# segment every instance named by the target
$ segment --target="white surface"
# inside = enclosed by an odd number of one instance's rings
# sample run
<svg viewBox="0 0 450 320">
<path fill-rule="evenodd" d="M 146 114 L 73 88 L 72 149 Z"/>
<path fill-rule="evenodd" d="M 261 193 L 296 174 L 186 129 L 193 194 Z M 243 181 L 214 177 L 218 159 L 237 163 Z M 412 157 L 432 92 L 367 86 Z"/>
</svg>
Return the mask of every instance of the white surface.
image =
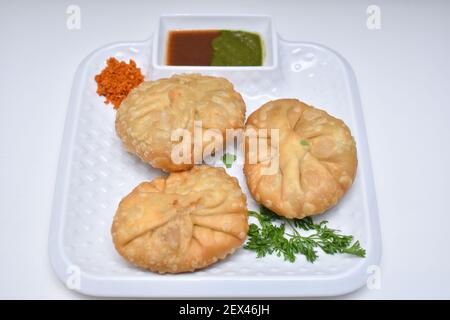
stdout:
<svg viewBox="0 0 450 320">
<path fill-rule="evenodd" d="M 209 1 L 167 1 L 158 5 L 129 1 L 125 3 L 91 3 L 87 1 L 40 3 L 1 2 L 0 7 L 0 95 L 1 99 L 0 112 L 0 251 L 2 258 L 0 268 L 0 298 L 85 298 L 64 287 L 50 268 L 47 249 L 47 240 L 54 183 L 62 133 L 74 72 L 83 57 L 100 45 L 121 40 L 143 40 L 152 33 L 156 17 L 163 13 L 267 13 L 273 15 L 278 32 L 286 39 L 323 43 L 341 53 L 351 64 L 358 80 L 366 122 L 377 191 L 383 241 L 381 290 L 361 289 L 342 298 L 450 298 L 450 243 L 448 204 L 450 149 L 447 140 L 450 136 L 450 83 L 447 78 L 450 70 L 448 33 L 450 29 L 449 2 L 375 2 L 381 7 L 382 29 L 375 31 L 366 29 L 366 7 L 374 2 L 357 1 L 340 4 L 328 1 L 325 6 L 319 1 L 308 3 L 296 1 L 273 5 L 268 1 L 226 1 L 212 5 Z M 74 3 L 80 5 L 82 12 L 82 29 L 77 31 L 66 30 L 66 7 Z"/>
<path fill-rule="evenodd" d="M 103 98 L 97 97 L 94 77 L 104 68 L 105 60 L 111 56 L 127 61 L 132 58 L 150 79 L 157 79 L 178 72 L 178 68 L 156 68 L 152 63 L 152 44 L 159 45 L 151 39 L 141 42 L 126 42 L 113 44 L 99 49 L 85 59 L 78 69 L 74 81 L 62 146 L 55 193 L 50 234 L 50 253 L 53 268 L 64 283 L 74 276 L 66 272 L 75 266 L 80 270 L 79 287 L 77 291 L 95 296 L 128 297 L 277 297 L 328 296 L 347 293 L 364 286 L 367 280 L 367 268 L 379 264 L 380 242 L 377 207 L 364 124 L 362 117 L 358 90 L 350 67 L 335 53 L 324 47 L 307 43 L 279 41 L 275 49 L 279 55 L 278 68 L 273 70 L 230 68 L 230 70 L 204 69 L 203 74 L 227 77 L 244 97 L 249 115 L 268 101 L 285 97 L 298 98 L 321 108 L 345 121 L 357 141 L 359 163 L 357 176 L 351 189 L 339 204 L 320 217 L 329 221 L 331 227 L 353 235 L 367 251 L 364 259 L 352 256 L 320 254 L 314 265 L 301 256 L 295 263 L 288 263 L 277 257 L 257 259 L 255 253 L 242 249 L 220 263 L 197 272 L 174 275 L 162 275 L 143 271 L 128 264 L 115 252 L 110 234 L 111 222 L 119 201 L 142 181 L 149 181 L 163 174 L 160 170 L 153 169 L 125 151 L 114 130 L 115 110 L 104 107 Z M 243 153 L 238 151 L 237 160 L 227 172 L 236 177 L 247 196 L 249 210 L 259 210 L 247 188 L 243 173 Z M 196 67 L 184 67 L 183 72 L 195 72 Z M 245 26 L 235 25 L 237 30 L 245 30 Z M 224 167 L 220 161 L 215 165 Z"/>
</svg>

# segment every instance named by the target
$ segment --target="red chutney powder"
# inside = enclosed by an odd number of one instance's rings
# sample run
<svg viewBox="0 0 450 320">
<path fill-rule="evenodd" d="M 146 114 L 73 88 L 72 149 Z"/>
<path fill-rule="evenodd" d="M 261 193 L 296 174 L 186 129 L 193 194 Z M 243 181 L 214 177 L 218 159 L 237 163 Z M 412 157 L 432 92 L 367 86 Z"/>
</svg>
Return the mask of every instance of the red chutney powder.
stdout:
<svg viewBox="0 0 450 320">
<path fill-rule="evenodd" d="M 133 89 L 144 81 L 144 77 L 139 68 L 137 68 L 135 61 L 130 58 L 129 63 L 122 61 L 119 62 L 116 58 L 112 57 L 107 60 L 107 65 L 101 72 L 101 73 L 95 76 L 95 80 L 97 83 L 97 94 L 106 98 L 105 103 L 107 104 L 112 103 L 115 109 L 119 107 L 121 103 L 129 93 Z"/>
</svg>

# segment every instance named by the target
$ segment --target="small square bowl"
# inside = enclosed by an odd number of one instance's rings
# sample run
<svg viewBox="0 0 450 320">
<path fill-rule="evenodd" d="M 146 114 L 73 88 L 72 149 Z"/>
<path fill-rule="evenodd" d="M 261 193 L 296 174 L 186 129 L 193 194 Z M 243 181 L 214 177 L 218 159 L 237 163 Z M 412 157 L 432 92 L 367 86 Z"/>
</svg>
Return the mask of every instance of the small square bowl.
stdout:
<svg viewBox="0 0 450 320">
<path fill-rule="evenodd" d="M 187 71 L 192 72 L 205 70 L 228 71 L 238 71 L 249 70 L 253 71 L 266 70 L 272 70 L 276 68 L 278 63 L 278 53 L 277 34 L 273 25 L 272 18 L 266 15 L 204 15 L 179 14 L 175 15 L 163 15 L 159 17 L 157 29 L 153 39 L 153 49 L 152 60 L 153 68 L 157 70 L 169 70 L 179 72 Z M 166 60 L 167 40 L 169 31 L 176 30 L 209 30 L 215 30 L 225 29 L 230 30 L 239 30 L 257 33 L 262 37 L 264 48 L 264 55 L 263 66 L 174 66 L 166 65 Z"/>
</svg>

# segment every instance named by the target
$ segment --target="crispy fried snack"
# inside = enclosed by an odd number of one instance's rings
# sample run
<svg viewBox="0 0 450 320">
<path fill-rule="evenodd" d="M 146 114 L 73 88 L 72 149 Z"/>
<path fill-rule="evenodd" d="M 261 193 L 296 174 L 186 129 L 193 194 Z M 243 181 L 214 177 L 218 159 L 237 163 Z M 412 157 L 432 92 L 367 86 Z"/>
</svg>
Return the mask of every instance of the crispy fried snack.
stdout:
<svg viewBox="0 0 450 320">
<path fill-rule="evenodd" d="M 224 169 L 206 166 L 197 166 L 189 171 L 178 173 L 172 173 L 166 178 L 160 177 L 150 182 L 143 182 L 121 201 L 114 218 L 111 232 L 114 244 L 118 252 L 127 260 L 137 266 L 161 273 L 174 273 L 187 272 L 206 267 L 226 257 L 242 245 L 246 238 L 248 230 L 246 196 L 243 194 L 236 178 L 229 176 Z"/>
<path fill-rule="evenodd" d="M 246 160 L 244 166 L 244 171 L 249 189 L 255 200 L 280 215 L 290 218 L 301 218 L 322 213 L 337 203 L 351 186 L 356 175 L 357 161 L 356 145 L 349 129 L 344 122 L 331 116 L 326 112 L 307 105 L 295 99 L 282 99 L 268 102 L 251 114 L 246 123 L 246 135 L 251 130 L 259 134 L 259 129 L 269 129 L 267 137 L 263 142 L 269 145 L 266 158 L 258 157 L 257 161 L 250 161 L 251 152 L 248 139 L 246 145 Z M 277 167 L 273 174 L 264 174 L 263 168 L 268 168 L 276 162 L 276 154 L 280 155 Z M 270 137 L 270 129 L 279 129 L 279 142 L 275 146 L 274 137 Z"/>
<path fill-rule="evenodd" d="M 182 74 L 159 80 L 145 82 L 131 92 L 122 103 L 117 113 L 116 120 L 116 130 L 126 149 L 154 167 L 170 172 L 188 170 L 194 166 L 194 122 L 200 123 L 201 129 L 214 129 L 225 142 L 227 128 L 243 128 L 245 117 L 245 104 L 240 94 L 233 89 L 233 85 L 227 79 L 196 74 Z M 191 137 L 187 143 L 191 152 L 187 162 L 174 161 L 172 155 L 173 147 L 182 142 L 172 138 L 177 129 L 185 129 L 189 132 Z M 209 138 L 200 136 L 201 154 L 209 142 Z"/>
</svg>

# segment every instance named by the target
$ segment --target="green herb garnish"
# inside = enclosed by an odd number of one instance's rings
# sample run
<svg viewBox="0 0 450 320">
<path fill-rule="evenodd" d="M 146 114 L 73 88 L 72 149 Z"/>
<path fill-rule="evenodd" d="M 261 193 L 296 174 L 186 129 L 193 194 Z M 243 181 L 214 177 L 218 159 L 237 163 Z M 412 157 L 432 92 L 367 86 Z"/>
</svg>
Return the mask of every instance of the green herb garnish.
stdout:
<svg viewBox="0 0 450 320">
<path fill-rule="evenodd" d="M 309 142 L 306 140 L 302 139 L 300 142 L 301 145 L 305 146 L 309 146 Z"/>
<path fill-rule="evenodd" d="M 237 157 L 235 156 L 237 155 L 226 153 L 222 156 L 222 160 L 226 168 L 231 168 L 235 160 L 236 162 Z"/>
<path fill-rule="evenodd" d="M 288 219 L 277 215 L 273 212 L 261 205 L 260 212 L 249 211 L 249 215 L 258 219 L 259 225 L 252 223 L 250 224 L 248 233 L 249 239 L 243 248 L 256 252 L 258 258 L 274 254 L 281 256 L 287 261 L 294 262 L 298 254 L 304 255 L 309 262 L 314 262 L 318 257 L 317 248 L 328 254 L 345 253 L 361 257 L 365 257 L 365 250 L 360 245 L 359 240 L 353 243 L 353 236 L 349 235 L 341 235 L 339 230 L 328 228 L 328 221 L 322 221 L 319 223 L 314 223 L 312 218 L 308 217 L 301 219 Z"/>
</svg>

